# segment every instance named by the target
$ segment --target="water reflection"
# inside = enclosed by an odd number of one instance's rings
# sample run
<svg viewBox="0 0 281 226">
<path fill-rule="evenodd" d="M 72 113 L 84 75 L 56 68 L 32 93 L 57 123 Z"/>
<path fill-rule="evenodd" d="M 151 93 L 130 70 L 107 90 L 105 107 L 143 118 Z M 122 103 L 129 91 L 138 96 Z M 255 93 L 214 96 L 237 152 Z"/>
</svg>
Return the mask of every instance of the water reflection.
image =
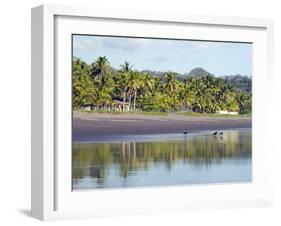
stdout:
<svg viewBox="0 0 281 226">
<path fill-rule="evenodd" d="M 116 187 L 155 186 L 185 184 L 251 181 L 251 130 L 234 130 L 232 131 L 226 131 L 223 136 L 214 137 L 208 133 L 193 135 L 178 135 L 176 139 L 170 140 L 168 135 L 166 140 L 154 140 L 133 142 L 131 141 L 118 143 L 114 142 L 100 143 L 74 144 L 73 151 L 73 189 L 111 188 Z"/>
</svg>

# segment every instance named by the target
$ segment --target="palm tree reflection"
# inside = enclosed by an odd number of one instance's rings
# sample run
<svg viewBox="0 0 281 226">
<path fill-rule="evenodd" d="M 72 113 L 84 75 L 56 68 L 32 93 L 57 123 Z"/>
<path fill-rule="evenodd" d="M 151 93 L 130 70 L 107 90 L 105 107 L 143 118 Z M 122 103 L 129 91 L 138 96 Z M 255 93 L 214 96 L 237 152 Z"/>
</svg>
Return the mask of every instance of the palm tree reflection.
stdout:
<svg viewBox="0 0 281 226">
<path fill-rule="evenodd" d="M 192 165 L 194 167 L 207 167 L 213 163 L 220 164 L 226 158 L 236 159 L 247 158 L 251 157 L 251 133 L 238 131 L 226 131 L 223 137 L 215 137 L 207 135 L 200 135 L 192 137 L 186 137 L 180 140 L 164 141 L 134 142 L 106 143 L 74 144 L 73 155 L 73 179 L 77 179 L 85 177 L 96 178 L 102 181 L 106 178 L 110 170 L 114 169 L 116 174 L 117 172 L 121 178 L 125 178 L 139 171 L 146 171 L 160 164 L 165 163 L 166 170 L 170 171 L 179 160 L 183 163 Z"/>
</svg>

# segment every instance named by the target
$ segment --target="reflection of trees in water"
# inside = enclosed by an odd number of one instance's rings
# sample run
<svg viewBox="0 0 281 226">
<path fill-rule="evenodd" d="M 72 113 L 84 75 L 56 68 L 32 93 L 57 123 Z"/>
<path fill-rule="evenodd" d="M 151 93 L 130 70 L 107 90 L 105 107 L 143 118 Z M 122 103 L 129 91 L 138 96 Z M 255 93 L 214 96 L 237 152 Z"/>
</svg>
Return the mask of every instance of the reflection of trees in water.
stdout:
<svg viewBox="0 0 281 226">
<path fill-rule="evenodd" d="M 227 131 L 223 137 L 215 137 L 208 135 L 201 135 L 188 137 L 182 140 L 166 141 L 133 142 L 109 143 L 75 144 L 73 152 L 73 178 L 81 178 L 85 176 L 102 179 L 106 177 L 108 169 L 114 167 L 119 170 L 120 176 L 124 178 L 140 169 L 147 170 L 154 165 L 160 163 L 164 162 L 168 170 L 172 168 L 176 161 L 182 161 L 185 163 L 189 163 L 196 167 L 208 166 L 213 163 L 219 164 L 226 158 L 238 159 L 247 157 L 251 157 L 251 132 Z"/>
</svg>

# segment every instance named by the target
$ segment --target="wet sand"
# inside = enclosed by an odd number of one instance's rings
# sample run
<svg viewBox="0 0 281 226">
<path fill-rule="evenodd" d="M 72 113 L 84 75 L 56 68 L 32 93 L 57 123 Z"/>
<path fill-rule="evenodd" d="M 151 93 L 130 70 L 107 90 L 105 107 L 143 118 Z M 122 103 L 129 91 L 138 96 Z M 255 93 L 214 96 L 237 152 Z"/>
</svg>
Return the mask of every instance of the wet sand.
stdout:
<svg viewBox="0 0 281 226">
<path fill-rule="evenodd" d="M 73 112 L 73 142 L 88 142 L 102 140 L 106 137 L 114 136 L 133 135 L 165 134 L 178 133 L 182 133 L 186 131 L 189 133 L 208 130 L 214 131 L 217 130 L 224 130 L 242 128 L 251 128 L 251 117 L 205 117 L 183 116 L 172 114 L 167 115 L 169 116 L 152 116 L 132 114 L 104 114 L 80 112 Z"/>
</svg>

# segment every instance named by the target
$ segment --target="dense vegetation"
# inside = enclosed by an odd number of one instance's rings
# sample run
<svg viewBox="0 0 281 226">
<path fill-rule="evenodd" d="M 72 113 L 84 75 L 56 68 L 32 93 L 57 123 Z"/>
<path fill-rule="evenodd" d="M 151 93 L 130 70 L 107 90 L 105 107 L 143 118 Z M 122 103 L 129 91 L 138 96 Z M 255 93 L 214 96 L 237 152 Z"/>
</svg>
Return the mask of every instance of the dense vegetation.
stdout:
<svg viewBox="0 0 281 226">
<path fill-rule="evenodd" d="M 73 61 L 73 105 L 74 109 L 82 108 L 86 106 L 92 106 L 96 110 L 120 110 L 120 103 L 122 106 L 122 110 L 129 109 L 129 111 L 169 112 L 180 111 L 190 111 L 204 113 L 214 113 L 221 110 L 238 112 L 241 114 L 247 114 L 251 113 L 251 93 L 236 89 L 222 78 L 209 74 L 202 76 L 188 76 L 183 81 L 176 78 L 176 74 L 172 72 L 166 72 L 161 77 L 152 75 L 148 72 L 134 70 L 132 66 L 127 62 L 121 65 L 119 70 L 113 70 L 107 58 L 105 57 L 100 57 L 93 63 L 89 65 L 74 56 Z M 119 109 L 116 108 L 116 103 L 119 103 Z"/>
<path fill-rule="evenodd" d="M 224 80 L 224 81 L 232 86 L 234 90 L 239 91 L 250 93 L 251 93 L 252 83 L 252 78 L 248 76 L 245 76 L 238 74 L 234 75 L 224 75 L 220 77 Z M 174 73 L 177 80 L 184 82 L 185 80 L 190 79 L 194 77 L 198 78 L 199 77 L 203 77 L 207 75 L 215 76 L 202 68 L 198 67 L 193 69 L 188 73 L 180 74 L 182 73 Z M 156 71 L 144 70 L 141 72 L 146 73 L 144 72 L 151 74 L 152 76 L 162 78 L 165 73 L 166 72 Z"/>
<path fill-rule="evenodd" d="M 250 77 L 244 76 L 237 74 L 239 75 L 223 76 L 223 78 L 225 81 L 227 83 L 233 86 L 234 90 L 239 91 L 237 92 L 242 91 L 247 93 L 251 93 L 252 91 L 252 87 L 251 82 L 252 84 L 252 79 Z"/>
</svg>

